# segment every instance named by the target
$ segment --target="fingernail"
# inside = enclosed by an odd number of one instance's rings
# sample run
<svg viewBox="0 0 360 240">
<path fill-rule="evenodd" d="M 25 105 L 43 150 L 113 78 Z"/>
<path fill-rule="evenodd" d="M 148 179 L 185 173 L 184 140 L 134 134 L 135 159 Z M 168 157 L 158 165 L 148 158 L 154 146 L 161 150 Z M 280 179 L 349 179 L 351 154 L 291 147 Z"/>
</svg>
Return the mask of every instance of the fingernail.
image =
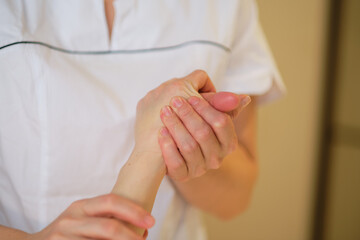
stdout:
<svg viewBox="0 0 360 240">
<path fill-rule="evenodd" d="M 200 102 L 200 98 L 193 96 L 194 97 L 190 97 L 188 100 L 188 101 L 191 105 L 195 105 L 199 103 Z"/>
<path fill-rule="evenodd" d="M 166 127 L 164 127 L 160 129 L 160 134 L 165 137 L 168 136 L 169 136 L 169 132 Z"/>
<path fill-rule="evenodd" d="M 154 225 L 155 221 L 153 217 L 151 216 L 145 216 L 144 218 L 144 222 L 145 222 L 147 226 L 151 226 Z"/>
<path fill-rule="evenodd" d="M 172 111 L 169 106 L 166 106 L 162 108 L 162 113 L 166 116 L 168 117 L 171 116 L 172 113 L 170 112 Z"/>
<path fill-rule="evenodd" d="M 242 101 L 242 105 L 244 105 L 241 107 L 246 107 L 251 101 L 251 100 L 250 96 L 246 96 Z"/>
<path fill-rule="evenodd" d="M 183 105 L 183 101 L 182 98 L 178 97 L 176 97 L 172 99 L 171 103 L 173 107 L 178 108 L 182 106 Z"/>
</svg>

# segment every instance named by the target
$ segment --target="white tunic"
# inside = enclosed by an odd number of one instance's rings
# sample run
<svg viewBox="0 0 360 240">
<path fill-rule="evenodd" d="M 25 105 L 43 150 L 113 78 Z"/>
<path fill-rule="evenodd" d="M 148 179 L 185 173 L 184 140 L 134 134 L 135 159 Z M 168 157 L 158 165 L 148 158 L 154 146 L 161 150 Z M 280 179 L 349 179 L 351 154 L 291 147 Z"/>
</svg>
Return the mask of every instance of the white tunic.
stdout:
<svg viewBox="0 0 360 240">
<path fill-rule="evenodd" d="M 285 90 L 257 23 L 256 5 L 252 0 L 234 0 L 220 1 L 198 0 L 114 1 L 115 15 L 112 39 L 108 35 L 103 0 L 0 0 L 0 224 L 31 232 L 39 231 L 50 223 L 75 200 L 109 193 L 114 185 L 119 170 L 128 158 L 134 144 L 133 131 L 136 104 L 146 93 L 168 79 L 185 76 L 196 69 L 203 69 L 208 73 L 218 90 L 259 95 L 260 103 L 278 98 Z M 153 210 L 157 225 L 149 231 L 149 239 L 205 239 L 206 237 L 196 210 L 187 204 L 173 188 L 169 180 L 165 178 L 160 187 Z"/>
</svg>

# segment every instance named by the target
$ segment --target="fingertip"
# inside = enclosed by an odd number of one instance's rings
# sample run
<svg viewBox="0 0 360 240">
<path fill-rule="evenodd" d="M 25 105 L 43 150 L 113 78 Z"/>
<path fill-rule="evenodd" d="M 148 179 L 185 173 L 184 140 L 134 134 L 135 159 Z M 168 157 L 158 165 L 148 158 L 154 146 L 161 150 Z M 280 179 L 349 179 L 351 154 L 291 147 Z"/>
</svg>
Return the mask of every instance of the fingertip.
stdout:
<svg viewBox="0 0 360 240">
<path fill-rule="evenodd" d="M 166 137 L 170 136 L 170 134 L 167 128 L 166 127 L 162 127 L 159 131 L 159 135 L 162 137 Z"/>
<path fill-rule="evenodd" d="M 172 114 L 172 110 L 170 106 L 166 105 L 167 106 L 162 107 L 160 114 L 160 115 L 162 118 L 166 117 L 170 117 Z"/>
<path fill-rule="evenodd" d="M 155 222 L 155 218 L 154 217 L 150 215 L 146 215 L 144 218 L 144 222 L 146 226 L 146 228 L 150 228 L 154 226 Z"/>
</svg>

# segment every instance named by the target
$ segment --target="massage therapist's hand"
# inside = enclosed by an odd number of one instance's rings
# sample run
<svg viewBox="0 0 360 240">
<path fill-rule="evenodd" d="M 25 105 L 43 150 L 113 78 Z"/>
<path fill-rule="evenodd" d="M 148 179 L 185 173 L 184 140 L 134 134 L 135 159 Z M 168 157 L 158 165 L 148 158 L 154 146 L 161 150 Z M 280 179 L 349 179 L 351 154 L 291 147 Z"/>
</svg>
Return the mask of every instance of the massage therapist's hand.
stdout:
<svg viewBox="0 0 360 240">
<path fill-rule="evenodd" d="M 200 92 L 204 93 L 215 92 L 215 88 L 206 73 L 200 70 L 196 70 L 184 78 L 176 78 L 165 82 L 150 92 L 138 102 L 137 108 L 135 128 L 135 151 L 144 152 L 157 152 L 161 155 L 161 151 L 159 147 L 157 138 L 159 130 L 163 125 L 159 116 L 161 108 L 168 104 L 172 97 L 176 96 L 180 96 L 186 99 L 192 96 L 196 96 L 201 97 Z"/>
<path fill-rule="evenodd" d="M 72 204 L 53 222 L 47 227 L 41 231 L 30 236 L 30 239 L 115 239 L 132 239 L 136 240 L 145 239 L 129 228 L 127 223 L 146 229 L 151 228 L 154 224 L 154 218 L 142 208 L 133 202 L 115 194 L 108 194 L 97 197 L 77 201 Z"/>
<path fill-rule="evenodd" d="M 167 169 L 167 173 L 174 181 L 185 181 L 202 175 L 210 169 L 218 169 L 225 156 L 229 154 L 238 147 L 238 140 L 232 119 L 250 102 L 250 97 L 246 95 L 238 95 L 224 92 L 220 93 L 206 93 L 201 95 L 204 97 L 193 96 L 187 99 L 180 97 L 171 98 L 170 105 L 162 109 L 161 116 L 162 121 L 165 127 L 161 129 L 158 140 Z"/>
</svg>

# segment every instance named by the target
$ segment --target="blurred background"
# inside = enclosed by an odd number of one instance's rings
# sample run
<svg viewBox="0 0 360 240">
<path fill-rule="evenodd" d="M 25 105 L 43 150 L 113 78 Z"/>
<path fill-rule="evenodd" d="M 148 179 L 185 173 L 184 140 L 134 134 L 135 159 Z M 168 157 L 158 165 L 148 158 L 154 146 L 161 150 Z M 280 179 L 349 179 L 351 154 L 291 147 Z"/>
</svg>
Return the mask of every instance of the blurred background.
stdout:
<svg viewBox="0 0 360 240">
<path fill-rule="evenodd" d="M 251 206 L 243 215 L 229 222 L 222 222 L 205 214 L 210 240 L 226 239 L 313 240 L 360 240 L 360 234 L 360 45 L 360 0 L 304 0 L 300 1 L 278 0 L 258 0 L 260 20 L 288 90 L 287 96 L 281 100 L 261 107 L 258 114 L 259 118 L 258 144 L 260 159 L 260 173 Z"/>
</svg>

